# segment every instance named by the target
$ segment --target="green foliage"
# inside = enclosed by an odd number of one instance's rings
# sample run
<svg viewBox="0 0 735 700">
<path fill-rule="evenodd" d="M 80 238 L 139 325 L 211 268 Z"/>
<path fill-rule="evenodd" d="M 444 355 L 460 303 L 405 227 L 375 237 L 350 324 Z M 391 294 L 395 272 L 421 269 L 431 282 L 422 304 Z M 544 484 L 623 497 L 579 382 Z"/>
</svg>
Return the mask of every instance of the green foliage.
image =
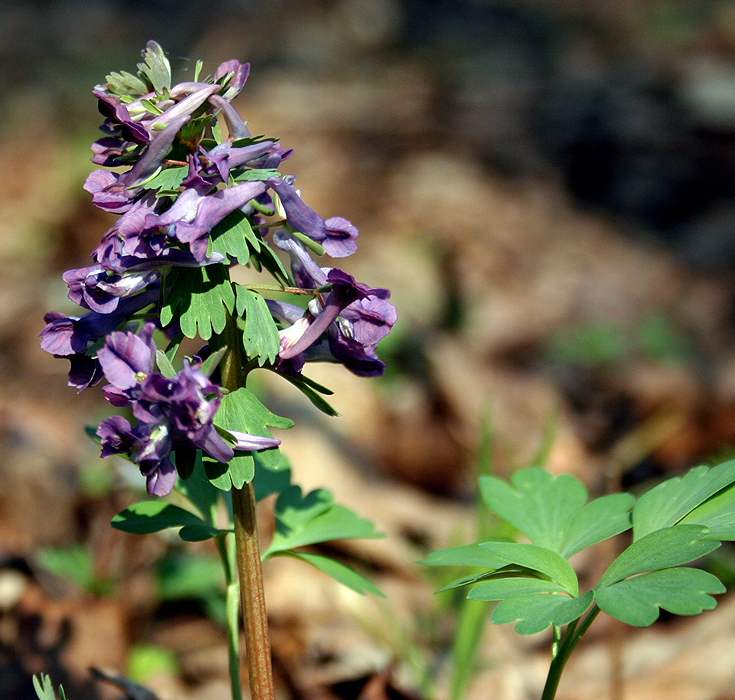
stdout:
<svg viewBox="0 0 735 700">
<path fill-rule="evenodd" d="M 173 527 L 181 527 L 179 534 L 184 541 L 201 541 L 215 536 L 222 532 L 193 513 L 178 506 L 159 500 L 152 500 L 135 503 L 114 516 L 111 522 L 112 527 L 133 534 L 149 534 Z"/>
<path fill-rule="evenodd" d="M 110 592 L 112 586 L 112 582 L 99 577 L 95 570 L 93 555 L 90 549 L 78 544 L 68 546 L 40 549 L 37 554 L 39 566 L 62 579 L 72 582 L 81 589 L 97 595 L 104 595 Z"/>
<path fill-rule="evenodd" d="M 179 671 L 179 665 L 173 652 L 156 645 L 146 644 L 140 644 L 132 647 L 128 655 L 126 666 L 126 678 L 135 683 L 146 683 L 154 676 L 161 673 L 174 674 Z"/>
<path fill-rule="evenodd" d="M 235 297 L 228 275 L 228 269 L 223 265 L 216 264 L 199 268 L 173 267 L 166 278 L 170 290 L 165 296 L 160 315 L 162 325 L 166 326 L 175 318 L 179 317 L 182 333 L 189 338 L 194 338 L 198 335 L 204 340 L 209 340 L 213 333 L 221 334 L 226 324 L 226 312 L 234 311 Z"/>
<path fill-rule="evenodd" d="M 699 467 L 656 486 L 637 500 L 626 494 L 614 494 L 587 501 L 587 491 L 577 479 L 566 474 L 555 478 L 535 466 L 515 473 L 508 484 L 493 476 L 480 477 L 481 494 L 488 509 L 508 522 L 532 541 L 528 543 L 489 540 L 430 553 L 422 563 L 434 566 L 479 566 L 486 570 L 457 579 L 441 590 L 469 586 L 469 600 L 499 601 L 490 619 L 496 623 L 517 622 L 516 629 L 521 634 L 534 634 L 551 625 L 559 627 L 578 620 L 593 605 L 621 621 L 642 627 L 654 623 L 661 608 L 677 615 L 692 615 L 715 608 L 716 602 L 711 596 L 726 590 L 714 575 L 692 568 L 680 568 L 719 548 L 721 539 L 735 538 L 735 462 L 728 462 L 713 468 Z M 633 527 L 635 541 L 614 560 L 595 587 L 580 595 L 577 577 L 567 560 L 576 553 Z"/>
<path fill-rule="evenodd" d="M 170 64 L 161 46 L 156 41 L 148 41 L 143 56 L 143 62 L 136 65 L 138 66 L 140 76 L 146 78 L 158 94 L 171 87 L 171 71 Z"/>
<path fill-rule="evenodd" d="M 54 691 L 52 683 L 49 676 L 41 673 L 40 676 L 33 676 L 33 685 L 39 700 L 57 700 L 57 697 Z M 58 700 L 66 700 L 66 697 L 63 688 L 59 685 L 58 692 Z"/>
<path fill-rule="evenodd" d="M 188 166 L 174 166 L 163 169 L 151 179 L 145 183 L 145 189 L 159 189 L 159 195 L 176 191 L 181 185 L 188 173 Z"/>
<path fill-rule="evenodd" d="M 273 437 L 267 427 L 286 429 L 294 425 L 292 420 L 275 415 L 264 406 L 253 393 L 243 387 L 223 397 L 215 418 L 215 424 L 226 431 L 239 431 L 267 437 Z M 236 451 L 235 456 L 226 464 L 219 463 L 205 456 L 203 461 L 207 477 L 218 488 L 228 491 L 233 487 L 240 488 L 253 479 L 255 471 L 254 452 Z M 278 447 L 256 452 L 261 463 L 276 468 L 282 463 Z"/>
<path fill-rule="evenodd" d="M 210 246 L 207 254 L 214 252 L 225 254 L 236 260 L 241 264 L 247 264 L 252 250 L 257 253 L 261 248 L 261 238 L 254 232 L 246 215 L 241 210 L 236 210 L 228 215 L 212 229 Z"/>
<path fill-rule="evenodd" d="M 328 395 L 333 395 L 332 391 L 303 375 L 294 376 L 283 374 L 282 377 L 290 382 L 302 392 L 317 409 L 329 416 L 336 416 L 340 414 L 325 400 L 321 394 Z"/>
<path fill-rule="evenodd" d="M 676 524 L 686 518 L 686 523 L 697 524 L 699 517 L 708 519 L 714 524 L 719 517 L 720 527 L 732 522 L 732 510 L 729 496 L 710 502 L 710 498 L 735 482 L 735 459 L 712 468 L 704 466 L 696 467 L 683 476 L 670 479 L 658 485 L 639 498 L 633 511 L 633 524 L 634 540 L 638 540 L 656 530 Z M 717 534 L 720 539 L 734 539 Z"/>
<path fill-rule="evenodd" d="M 243 344 L 246 355 L 251 360 L 256 360 L 261 367 L 266 363 L 274 364 L 281 346 L 277 327 L 273 319 L 263 296 L 240 285 L 236 285 L 236 307 L 238 315 L 244 319 Z"/>
</svg>

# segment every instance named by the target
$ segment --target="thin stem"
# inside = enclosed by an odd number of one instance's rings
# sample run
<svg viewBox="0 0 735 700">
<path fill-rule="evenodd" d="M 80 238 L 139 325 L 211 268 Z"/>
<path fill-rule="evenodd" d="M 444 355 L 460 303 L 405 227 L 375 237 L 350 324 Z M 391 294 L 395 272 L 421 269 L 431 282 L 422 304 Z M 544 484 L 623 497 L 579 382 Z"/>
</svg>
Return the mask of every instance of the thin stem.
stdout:
<svg viewBox="0 0 735 700">
<path fill-rule="evenodd" d="M 599 613 L 600 609 L 595 605 L 587 615 L 582 624 L 577 628 L 579 620 L 576 620 L 568 625 L 566 630 L 559 645 L 557 654 L 553 656 L 546 681 L 541 698 L 541 700 L 554 700 L 564 667 L 572 652 L 581 638 Z"/>
<path fill-rule="evenodd" d="M 241 489 L 233 488 L 232 493 L 237 571 L 241 595 L 246 647 L 250 684 L 251 700 L 274 700 L 275 696 L 267 618 L 263 585 L 259 541 L 256 516 L 254 488 L 251 482 L 245 484 Z M 234 318 L 228 314 L 226 326 L 221 336 L 216 339 L 214 345 L 228 348 L 220 366 L 222 386 L 232 392 L 245 385 L 247 372 L 243 364 L 242 343 Z"/>
<path fill-rule="evenodd" d="M 236 566 L 235 539 L 227 534 L 220 534 L 215 539 L 225 572 L 226 586 L 226 618 L 228 642 L 229 671 L 232 697 L 233 700 L 242 700 L 242 693 L 240 679 L 239 648 L 239 611 L 240 589 Z"/>
</svg>

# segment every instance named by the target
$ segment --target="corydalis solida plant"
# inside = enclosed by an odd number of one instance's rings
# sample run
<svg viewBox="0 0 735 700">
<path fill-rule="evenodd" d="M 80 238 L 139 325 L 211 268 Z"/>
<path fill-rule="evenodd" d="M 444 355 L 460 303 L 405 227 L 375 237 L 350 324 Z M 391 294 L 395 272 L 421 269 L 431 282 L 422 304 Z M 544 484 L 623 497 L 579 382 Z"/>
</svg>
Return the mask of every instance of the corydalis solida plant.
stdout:
<svg viewBox="0 0 735 700">
<path fill-rule="evenodd" d="M 246 387 L 248 373 L 259 368 L 283 375 L 325 413 L 336 414 L 323 396 L 332 393 L 303 375 L 304 366 L 311 361 L 336 361 L 360 376 L 380 376 L 386 367 L 376 354 L 376 343 L 388 334 L 397 318 L 387 289 L 368 287 L 340 269 L 318 266 L 311 254 L 342 258 L 355 253 L 358 230 L 343 217 L 323 218 L 303 202 L 292 177 L 279 170 L 292 151 L 282 149 L 277 139 L 254 136 L 231 103 L 246 83 L 250 66 L 233 60 L 221 64 L 211 77 L 202 79 L 200 62 L 193 80 L 172 85 L 170 65 L 159 45 L 149 41 L 137 74 L 113 73 L 93 91 L 103 118 L 102 137 L 92 145 L 94 163 L 103 167 L 91 173 L 83 186 L 100 209 L 120 215 L 92 253 L 92 264 L 63 274 L 71 300 L 85 310 L 78 317 L 50 312 L 40 338 L 43 350 L 70 361 L 69 384 L 81 392 L 105 379 L 104 395 L 112 405 L 128 412 L 105 419 L 96 430 L 104 456 L 121 455 L 139 466 L 150 495 L 165 496 L 175 487 L 191 501 L 191 511 L 155 500 L 133 505 L 114 519 L 114 527 L 139 534 L 178 526 L 183 540 L 215 539 L 224 563 L 227 585 L 233 698 L 240 698 L 237 657 L 237 587 L 241 584 L 252 695 L 261 698 L 273 696 L 254 507 L 255 499 L 275 492 L 278 533 L 262 558 L 289 553 L 311 563 L 356 590 L 377 592 L 371 584 L 336 561 L 295 548 L 331 539 L 376 536 L 370 524 L 334 502 L 324 489 L 304 495 L 290 481 L 290 473 L 269 428 L 289 428 L 292 421 L 272 414 Z M 270 275 L 270 284 L 244 285 L 230 281 L 230 268 L 239 264 Z M 217 502 L 226 495 L 235 528 L 217 521 Z M 203 347 L 194 357 L 180 357 L 182 339 L 201 339 Z M 307 306 L 264 298 L 266 292 L 290 292 Z"/>
</svg>

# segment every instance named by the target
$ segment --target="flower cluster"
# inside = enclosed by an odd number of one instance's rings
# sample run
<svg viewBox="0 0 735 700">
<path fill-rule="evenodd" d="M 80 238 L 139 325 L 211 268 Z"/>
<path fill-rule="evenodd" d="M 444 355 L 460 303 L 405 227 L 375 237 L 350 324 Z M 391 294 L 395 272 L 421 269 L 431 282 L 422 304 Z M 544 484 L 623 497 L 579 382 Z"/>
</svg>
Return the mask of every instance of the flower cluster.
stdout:
<svg viewBox="0 0 735 700">
<path fill-rule="evenodd" d="M 341 270 L 316 265 L 309 251 L 341 259 L 355 252 L 358 230 L 341 216 L 324 219 L 305 204 L 292 178 L 277 171 L 293 151 L 282 149 L 277 139 L 254 136 L 231 103 L 248 79 L 249 65 L 230 60 L 220 65 L 211 77 L 200 79 L 200 63 L 193 80 L 171 85 L 170 65 L 160 46 L 149 41 L 137 74 L 113 73 L 93 91 L 104 119 L 103 136 L 92 145 L 93 163 L 104 167 L 91 172 L 84 185 L 97 207 L 120 216 L 92 253 L 93 264 L 64 273 L 70 300 L 86 311 L 79 317 L 50 312 L 40 338 L 43 350 L 70 360 L 69 384 L 81 391 L 107 378 L 104 394 L 114 406 L 129 408 L 138 423 L 134 427 L 123 417 L 109 418 L 98 427 L 104 455 L 123 454 L 133 460 L 147 477 L 149 493 L 168 494 L 177 475 L 169 454 L 178 448 L 196 448 L 218 462 L 227 463 L 236 450 L 262 450 L 279 443 L 267 436 L 219 430 L 215 423 L 223 392 L 196 359 L 184 359 L 178 373 L 157 368 L 156 329 L 170 341 L 165 358 L 174 358 L 182 336 L 209 338 L 222 332 L 225 317 L 233 317 L 241 334 L 259 339 L 252 347 L 266 348 L 246 358 L 246 362 L 298 377 L 307 361 L 337 361 L 362 377 L 382 374 L 386 365 L 375 354 L 376 343 L 389 332 L 397 317 L 388 290 L 366 286 Z M 306 308 L 261 298 L 257 290 L 230 283 L 228 268 L 238 262 L 269 271 L 283 288 L 313 297 Z M 287 253 L 291 266 L 285 267 L 275 248 Z M 254 316 L 253 308 L 265 309 L 265 315 Z"/>
</svg>

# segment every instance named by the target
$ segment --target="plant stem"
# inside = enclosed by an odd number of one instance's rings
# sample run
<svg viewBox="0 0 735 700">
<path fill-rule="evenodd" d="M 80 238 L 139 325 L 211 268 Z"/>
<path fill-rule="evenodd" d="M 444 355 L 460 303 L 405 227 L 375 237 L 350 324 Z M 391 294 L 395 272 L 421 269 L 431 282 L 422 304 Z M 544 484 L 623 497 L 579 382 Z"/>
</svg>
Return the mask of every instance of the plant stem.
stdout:
<svg viewBox="0 0 735 700">
<path fill-rule="evenodd" d="M 245 642 L 252 700 L 274 700 L 275 696 L 263 583 L 253 484 L 249 482 L 240 489 L 232 488 L 236 557 L 236 568 L 239 580 L 245 635 Z M 242 342 L 234 319 L 228 314 L 226 327 L 214 344 L 219 347 L 226 346 L 228 350 L 220 366 L 222 386 L 232 392 L 245 385 L 247 372 L 244 366 L 242 354 Z M 228 626 L 232 622 L 228 615 Z"/>
<path fill-rule="evenodd" d="M 234 537 L 222 534 L 216 537 L 215 541 L 222 560 L 225 572 L 226 586 L 226 618 L 228 643 L 229 670 L 232 698 L 234 700 L 242 700 L 242 693 L 240 680 L 239 647 L 239 614 L 240 588 L 237 573 L 237 568 Z"/>
<path fill-rule="evenodd" d="M 569 624 L 558 647 L 557 653 L 553 656 L 542 695 L 540 700 L 554 700 L 564 667 L 572 652 L 581 638 L 599 613 L 600 609 L 595 605 L 587 615 L 582 624 L 577 628 L 578 620 Z"/>
<path fill-rule="evenodd" d="M 251 696 L 253 700 L 271 700 L 275 698 L 267 618 L 262 577 L 259 540 L 256 519 L 254 489 L 251 481 L 241 488 L 232 490 L 237 560 L 240 581 Z"/>
</svg>

